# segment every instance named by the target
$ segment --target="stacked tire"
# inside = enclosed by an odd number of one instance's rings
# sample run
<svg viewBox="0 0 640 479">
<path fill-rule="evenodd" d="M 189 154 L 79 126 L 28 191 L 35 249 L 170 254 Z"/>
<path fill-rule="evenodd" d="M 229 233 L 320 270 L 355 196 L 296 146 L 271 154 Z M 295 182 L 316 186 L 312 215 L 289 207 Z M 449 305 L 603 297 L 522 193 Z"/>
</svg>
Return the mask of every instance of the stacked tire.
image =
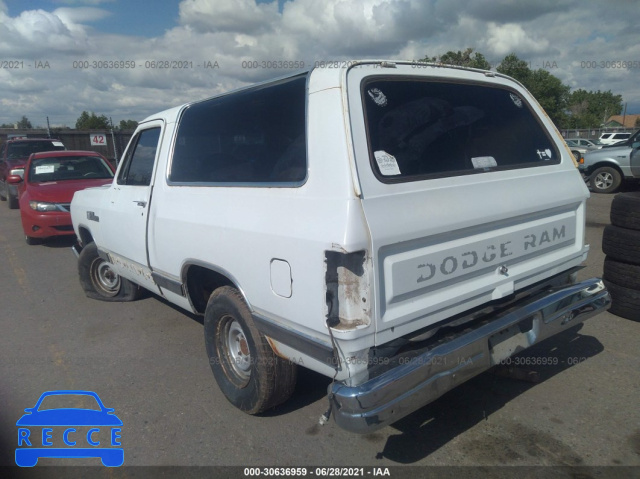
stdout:
<svg viewBox="0 0 640 479">
<path fill-rule="evenodd" d="M 640 320 L 640 192 L 630 192 L 616 195 L 612 202 L 610 218 L 612 224 L 605 227 L 603 235 L 603 251 L 606 255 L 604 266 L 603 278 L 612 298 L 611 313 L 627 319 Z"/>
</svg>

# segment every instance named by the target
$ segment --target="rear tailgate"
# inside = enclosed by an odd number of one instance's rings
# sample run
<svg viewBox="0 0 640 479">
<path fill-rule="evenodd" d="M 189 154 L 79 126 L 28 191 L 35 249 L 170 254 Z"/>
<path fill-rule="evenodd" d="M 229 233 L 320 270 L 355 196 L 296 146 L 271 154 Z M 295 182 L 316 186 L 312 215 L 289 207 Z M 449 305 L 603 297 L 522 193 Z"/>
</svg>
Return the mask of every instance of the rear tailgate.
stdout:
<svg viewBox="0 0 640 479">
<path fill-rule="evenodd" d="M 363 206 L 370 231 L 374 273 L 376 344 L 380 344 L 488 302 L 508 296 L 519 289 L 580 264 L 585 259 L 584 232 L 585 201 L 589 194 L 573 163 L 571 155 L 558 138 L 552 124 L 525 90 L 509 79 L 488 77 L 483 72 L 431 67 L 418 70 L 407 64 L 387 70 L 366 65 L 350 68 L 346 81 L 356 165 Z"/>
</svg>

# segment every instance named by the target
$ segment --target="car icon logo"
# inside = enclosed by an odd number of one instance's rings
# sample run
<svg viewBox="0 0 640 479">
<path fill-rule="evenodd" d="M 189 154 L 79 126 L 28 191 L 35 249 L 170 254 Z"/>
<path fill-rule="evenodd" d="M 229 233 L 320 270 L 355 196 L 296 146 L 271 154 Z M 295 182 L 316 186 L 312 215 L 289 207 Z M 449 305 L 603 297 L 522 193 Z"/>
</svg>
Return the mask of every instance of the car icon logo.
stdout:
<svg viewBox="0 0 640 479">
<path fill-rule="evenodd" d="M 34 467 L 40 458 L 100 458 L 105 467 L 118 467 L 124 463 L 124 452 L 120 442 L 122 422 L 114 413 L 114 409 L 105 407 L 97 394 L 91 391 L 69 390 L 47 391 L 42 394 L 34 407 L 25 409 L 26 414 L 17 421 L 18 431 L 18 447 L 15 451 L 15 463 L 21 467 Z"/>
</svg>

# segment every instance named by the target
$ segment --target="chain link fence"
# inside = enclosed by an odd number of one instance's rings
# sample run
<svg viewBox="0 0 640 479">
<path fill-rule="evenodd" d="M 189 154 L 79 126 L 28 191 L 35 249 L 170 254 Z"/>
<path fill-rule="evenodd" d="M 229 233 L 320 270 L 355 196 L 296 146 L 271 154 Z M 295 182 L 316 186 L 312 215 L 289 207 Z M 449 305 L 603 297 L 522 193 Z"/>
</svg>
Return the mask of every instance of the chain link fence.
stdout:
<svg viewBox="0 0 640 479">
<path fill-rule="evenodd" d="M 627 132 L 632 133 L 637 130 L 634 128 L 594 128 L 590 129 L 561 129 L 560 132 L 564 138 L 581 138 L 588 139 L 592 140 L 597 139 L 604 133 L 623 133 Z"/>
</svg>

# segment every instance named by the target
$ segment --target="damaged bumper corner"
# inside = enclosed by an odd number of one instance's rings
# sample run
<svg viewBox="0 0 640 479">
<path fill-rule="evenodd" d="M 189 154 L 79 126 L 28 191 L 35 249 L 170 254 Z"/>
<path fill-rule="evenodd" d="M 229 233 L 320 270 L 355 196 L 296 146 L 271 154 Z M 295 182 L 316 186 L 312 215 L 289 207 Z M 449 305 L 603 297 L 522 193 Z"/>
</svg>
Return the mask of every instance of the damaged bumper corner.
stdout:
<svg viewBox="0 0 640 479">
<path fill-rule="evenodd" d="M 341 383 L 334 383 L 329 388 L 329 396 L 332 403 L 336 423 L 344 429 L 358 433 L 369 433 L 395 422 L 414 411 L 433 401 L 448 391 L 515 354 L 608 309 L 612 299 L 600 278 L 593 278 L 573 285 L 561 287 L 550 291 L 544 296 L 525 300 L 508 313 L 498 317 L 472 331 L 449 342 L 436 347 L 358 386 L 349 387 Z"/>
</svg>

